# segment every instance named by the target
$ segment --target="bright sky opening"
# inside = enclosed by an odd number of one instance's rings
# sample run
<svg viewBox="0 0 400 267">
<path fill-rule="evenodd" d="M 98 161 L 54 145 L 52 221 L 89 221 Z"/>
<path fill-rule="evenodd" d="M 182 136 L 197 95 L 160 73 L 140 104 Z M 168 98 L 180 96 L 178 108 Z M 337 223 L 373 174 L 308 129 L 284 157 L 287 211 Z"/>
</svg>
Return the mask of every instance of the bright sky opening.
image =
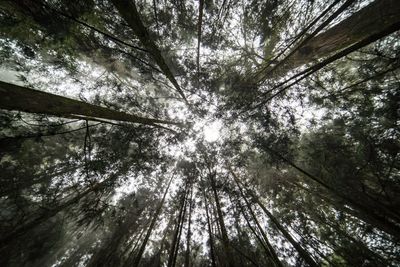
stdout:
<svg viewBox="0 0 400 267">
<path fill-rule="evenodd" d="M 204 125 L 203 130 L 204 137 L 207 142 L 214 142 L 218 140 L 220 136 L 220 132 L 222 125 L 221 121 L 218 120 Z"/>
</svg>

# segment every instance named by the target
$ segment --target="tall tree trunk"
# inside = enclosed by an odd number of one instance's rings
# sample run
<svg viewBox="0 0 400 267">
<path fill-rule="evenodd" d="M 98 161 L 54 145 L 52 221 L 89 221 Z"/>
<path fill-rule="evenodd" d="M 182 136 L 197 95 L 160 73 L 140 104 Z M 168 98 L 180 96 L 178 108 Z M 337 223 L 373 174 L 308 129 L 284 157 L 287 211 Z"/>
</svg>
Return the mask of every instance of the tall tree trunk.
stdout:
<svg viewBox="0 0 400 267">
<path fill-rule="evenodd" d="M 240 221 L 239 223 L 240 217 L 240 212 L 237 207 L 236 205 L 234 208 L 233 206 L 233 216 L 235 221 L 234 224 L 235 227 L 237 232 L 237 237 L 239 245 L 239 247 L 243 247 L 242 230 L 240 227 Z M 232 194 L 228 194 L 229 200 L 231 204 L 235 203 L 234 198 L 233 200 Z M 240 259 L 239 266 L 243 266 L 244 264 L 242 256 Z M 236 250 L 235 247 L 234 250 Z"/>
<path fill-rule="evenodd" d="M 400 21 L 400 6 L 397 0 L 375 0 L 375 1 L 341 22 L 313 38 L 302 46 L 292 57 L 290 61 L 296 67 L 322 57 L 351 45 L 369 36 L 377 33 L 387 28 Z"/>
<path fill-rule="evenodd" d="M 354 215 L 362 220 L 395 237 L 400 236 L 400 227 L 395 223 L 388 219 L 389 218 L 395 221 L 397 216 L 392 216 L 393 212 L 387 209 L 383 206 L 381 207 L 377 207 L 373 209 L 365 203 L 353 198 L 357 197 L 359 196 L 354 196 L 344 195 L 346 194 L 337 190 L 337 189 L 326 183 L 321 179 L 315 176 L 301 168 L 291 161 L 274 150 L 267 146 L 262 147 L 270 154 L 276 156 L 300 172 L 307 177 L 320 185 L 326 189 L 331 193 L 338 198 L 338 202 L 340 203 L 349 205 L 352 209 L 349 209 Z"/>
<path fill-rule="evenodd" d="M 275 251 L 270 243 L 268 238 L 262 227 L 259 222 L 251 206 L 251 205 L 244 194 L 244 193 L 239 183 L 238 179 L 231 169 L 230 170 L 230 171 L 239 189 L 241 195 L 244 200 L 249 211 L 251 216 L 252 216 L 253 220 L 256 224 L 262 236 L 264 241 L 266 244 L 268 248 L 269 253 L 275 264 L 279 267 L 283 267 L 283 266 L 278 257 Z"/>
<path fill-rule="evenodd" d="M 51 218 L 55 216 L 60 212 L 73 205 L 79 203 L 80 200 L 94 191 L 101 190 L 102 187 L 106 185 L 112 181 L 117 179 L 118 177 L 117 175 L 113 175 L 101 182 L 93 185 L 81 193 L 79 193 L 75 196 L 61 204 L 56 207 L 50 208 L 45 211 L 26 223 L 16 227 L 16 229 L 5 235 L 0 238 L 0 251 L 8 245 L 19 238 L 19 237 L 23 235 L 40 224 Z"/>
<path fill-rule="evenodd" d="M 223 215 L 218 195 L 216 188 L 215 179 L 215 172 L 211 173 L 209 173 L 209 177 L 211 185 L 212 190 L 214 195 L 215 203 L 216 205 L 219 224 L 221 229 L 222 241 L 226 256 L 226 257 L 229 267 L 234 267 L 235 265 L 233 261 L 232 253 L 228 236 L 226 228 L 223 217 Z"/>
<path fill-rule="evenodd" d="M 166 240 L 168 236 L 168 232 L 174 220 L 173 221 L 173 216 L 171 216 L 168 221 L 168 223 L 164 230 L 163 236 L 160 242 L 160 246 L 158 254 L 160 264 L 156 265 L 159 266 L 161 266 L 161 257 L 163 253 L 164 249 L 165 241 Z"/>
<path fill-rule="evenodd" d="M 251 216 L 256 224 L 258 229 L 261 234 L 263 242 L 266 246 L 266 251 L 268 255 L 273 261 L 275 266 L 281 267 L 283 266 L 269 240 L 260 223 L 257 219 L 257 217 L 254 212 L 242 189 L 236 176 L 234 175 L 232 170 L 230 170 L 236 184 L 239 189 L 240 194 L 246 204 L 247 208 L 250 213 Z M 243 212 L 243 216 L 245 213 L 243 209 L 243 207 L 241 207 Z"/>
<path fill-rule="evenodd" d="M 199 0 L 199 14 L 197 28 L 197 59 L 196 57 L 197 71 L 198 78 L 199 80 L 200 68 L 200 48 L 201 44 L 202 26 L 203 14 L 204 0 Z"/>
<path fill-rule="evenodd" d="M 214 246 L 214 241 L 212 231 L 210 218 L 209 214 L 207 197 L 205 191 L 204 187 L 203 189 L 204 205 L 205 205 L 206 217 L 208 229 L 209 238 L 210 246 L 210 254 L 212 262 L 212 267 L 216 267 L 215 253 Z"/>
<path fill-rule="evenodd" d="M 149 118 L 142 117 L 113 110 L 99 106 L 68 98 L 40 91 L 28 88 L 7 83 L 0 81 L 0 109 L 23 111 L 31 113 L 37 113 L 67 118 L 76 117 L 88 120 L 96 120 L 97 118 L 105 120 L 129 122 L 155 126 L 158 124 L 162 124 L 179 125 L 179 123 Z"/>
<path fill-rule="evenodd" d="M 187 180 L 184 191 L 182 194 L 179 213 L 177 223 L 175 227 L 172 243 L 169 254 L 167 266 L 171 267 L 175 265 L 174 259 L 176 259 L 175 254 L 177 251 L 177 247 L 179 247 L 180 232 L 181 228 L 181 224 L 183 224 L 187 200 L 186 201 L 188 190 L 188 180 Z"/>
<path fill-rule="evenodd" d="M 172 263 L 172 267 L 175 267 L 180 245 L 182 233 L 183 227 L 185 220 L 186 213 L 187 209 L 188 201 L 188 192 L 187 194 L 186 200 L 185 202 L 183 214 L 182 219 L 180 225 L 179 232 L 176 244 L 173 258 Z"/>
<path fill-rule="evenodd" d="M 277 264 L 275 264 L 275 260 L 272 258 L 270 250 L 267 245 L 264 241 L 259 235 L 254 227 L 251 225 L 250 220 L 247 215 L 244 208 L 239 199 L 237 199 L 237 203 L 240 209 L 245 220 L 247 225 L 258 241 L 262 247 L 265 252 L 266 256 L 266 261 L 269 263 L 267 264 L 273 266 Z"/>
<path fill-rule="evenodd" d="M 127 22 L 131 29 L 143 45 L 150 53 L 160 68 L 166 76 L 171 82 L 174 86 L 177 91 L 185 101 L 187 103 L 186 97 L 172 73 L 171 69 L 168 66 L 161 54 L 161 52 L 155 43 L 150 37 L 150 35 L 140 18 L 140 15 L 138 11 L 134 1 L 128 0 L 111 0 L 111 1 L 118 11 L 121 17 Z"/>
<path fill-rule="evenodd" d="M 136 250 L 139 245 L 141 239 L 142 241 L 142 237 L 145 233 L 146 228 L 142 228 L 137 234 L 133 236 L 131 241 L 126 245 L 121 255 L 122 258 L 127 258 L 123 261 L 125 262 L 128 260 L 131 254 L 127 252 L 130 251 L 132 252 Z M 126 254 L 128 253 L 128 255 Z"/>
<path fill-rule="evenodd" d="M 219 236 L 218 241 L 219 239 L 222 246 L 219 245 L 214 247 L 215 249 L 216 265 L 224 267 L 228 266 L 226 254 L 223 244 L 223 239 L 221 238 L 222 234 L 219 219 L 218 221 L 217 209 L 215 205 L 215 201 L 210 201 L 211 206 L 210 215 L 210 221 L 212 224 L 212 232 L 214 236 L 214 237 Z"/>
<path fill-rule="evenodd" d="M 149 64 L 139 57 L 124 51 L 117 46 L 112 48 L 108 46 L 101 44 L 89 37 L 82 40 L 82 35 L 85 31 L 79 32 L 71 31 L 70 27 L 72 22 L 80 25 L 103 36 L 113 43 L 137 50 L 147 52 L 147 50 L 126 42 L 107 32 L 99 29 L 77 18 L 76 14 L 71 14 L 66 11 L 66 13 L 44 0 L 17 0 L 13 1 L 6 1 L 11 3 L 12 10 L 6 10 L 12 14 L 16 13 L 18 17 L 28 17 L 42 28 L 44 28 L 54 39 L 59 33 L 54 31 L 53 25 L 62 26 L 62 31 L 68 31 L 68 33 L 75 42 L 75 50 L 82 54 L 88 59 L 93 60 L 94 63 L 98 64 L 107 70 L 113 72 L 113 66 L 117 60 L 109 58 L 110 51 L 114 50 L 127 55 L 157 71 L 160 72 L 157 68 Z M 23 43 L 27 41 L 22 38 L 21 42 Z M 16 38 L 14 35 L 12 38 Z M 54 63 L 50 61 L 49 63 Z"/>
<path fill-rule="evenodd" d="M 309 265 L 315 267 L 319 266 L 307 251 L 297 242 L 294 239 L 286 229 L 279 222 L 266 208 L 257 197 L 255 199 L 257 203 L 279 230 L 283 235 L 291 244 L 296 250 L 299 254 L 306 262 Z"/>
<path fill-rule="evenodd" d="M 350 235 L 347 231 L 343 230 L 341 226 L 339 224 L 332 222 L 326 221 L 322 216 L 318 215 L 317 214 L 317 219 L 312 219 L 314 218 L 307 217 L 307 219 L 314 222 L 314 223 L 326 225 L 336 233 L 350 241 L 357 249 L 361 250 L 364 255 L 366 255 L 366 258 L 370 261 L 376 266 L 389 266 L 389 265 L 386 259 L 385 259 L 380 255 L 369 249 L 364 243 Z M 333 243 L 331 244 L 337 246 L 336 241 L 335 239 L 331 240 L 334 242 L 329 241 L 329 238 L 327 242 Z"/>
<path fill-rule="evenodd" d="M 362 40 L 387 29 L 400 22 L 400 6 L 397 0 L 375 0 L 375 1 L 339 23 L 304 43 L 299 47 L 295 48 L 296 52 L 290 53 L 289 57 L 285 59 L 285 63 L 275 70 L 273 76 L 280 76 L 290 70 L 319 59 L 345 48 Z M 259 83 L 260 79 L 267 78 L 263 74 L 257 79 Z M 265 70 L 268 72 L 273 68 Z"/>
<path fill-rule="evenodd" d="M 155 212 L 152 220 L 149 227 L 143 242 L 140 247 L 138 252 L 132 263 L 132 266 L 136 267 L 137 265 L 138 267 L 140 262 L 146 246 L 151 234 L 160 214 L 165 200 L 165 198 L 169 190 L 172 181 L 174 177 L 175 176 L 171 176 L 164 193 L 162 199 L 157 208 Z"/>
<path fill-rule="evenodd" d="M 110 237 L 109 240 L 105 240 L 103 245 L 91 258 L 87 266 L 89 267 L 112 266 L 120 266 L 123 254 L 118 252 L 119 249 L 127 236 L 128 237 L 136 231 L 138 226 L 137 224 L 137 220 L 141 213 L 143 209 L 137 209 L 133 206 L 126 216 L 125 221 L 120 224 L 114 231 Z"/>
<path fill-rule="evenodd" d="M 305 249 L 303 249 L 301 245 L 294 240 L 294 239 L 289 233 L 279 222 L 266 208 L 261 202 L 258 197 L 256 197 L 251 191 L 251 196 L 266 214 L 275 225 L 281 232 L 284 236 L 292 245 L 297 251 L 301 257 L 305 260 L 308 265 L 313 267 L 317 267 L 319 266 L 311 256 Z M 241 183 L 238 177 L 231 168 L 229 168 L 230 172 L 234 178 L 235 181 L 241 193 L 243 198 L 245 199 L 245 198 L 242 186 L 241 188 Z"/>
<path fill-rule="evenodd" d="M 252 258 L 244 253 L 240 248 L 232 244 L 231 243 L 231 247 L 247 260 L 255 266 L 258 267 L 259 265 Z M 221 240 L 223 240 L 218 236 L 216 235 L 217 238 Z M 242 264 L 239 266 L 243 266 L 243 262 Z"/>
<path fill-rule="evenodd" d="M 193 201 L 193 183 L 191 183 L 190 197 L 189 206 L 189 211 L 188 224 L 186 246 L 185 262 L 184 266 L 187 267 L 191 266 L 190 265 L 190 248 L 191 230 L 191 217 Z"/>
</svg>

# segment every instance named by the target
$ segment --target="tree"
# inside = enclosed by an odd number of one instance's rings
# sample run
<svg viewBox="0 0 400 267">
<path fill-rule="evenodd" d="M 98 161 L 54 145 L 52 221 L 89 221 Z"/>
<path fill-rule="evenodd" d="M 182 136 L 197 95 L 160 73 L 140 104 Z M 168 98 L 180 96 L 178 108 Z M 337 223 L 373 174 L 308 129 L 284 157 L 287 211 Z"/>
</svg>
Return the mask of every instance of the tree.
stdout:
<svg viewBox="0 0 400 267">
<path fill-rule="evenodd" d="M 267 67 L 263 67 L 255 77 L 258 82 L 262 82 L 268 77 L 264 72 L 274 75 L 279 75 L 304 64 L 312 62 L 348 47 L 353 44 L 369 39 L 370 37 L 386 31 L 388 32 L 384 34 L 389 34 L 398 29 L 399 22 L 397 18 L 400 11 L 394 1 L 375 1 L 355 14 L 320 34 L 316 35 L 319 31 L 355 1 L 349 0 L 344 3 L 340 8 L 319 27 L 302 41 L 281 61 L 268 68 L 272 63 L 267 63 Z M 368 45 L 367 41 L 362 45 Z"/>
<path fill-rule="evenodd" d="M 257 203 L 267 215 L 280 231 L 281 231 L 284 236 L 293 246 L 304 259 L 307 263 L 308 265 L 313 266 L 318 266 L 318 265 L 313 258 L 309 255 L 307 251 L 302 248 L 293 238 L 288 232 L 276 219 L 266 208 L 260 201 L 260 200 L 256 198 Z M 244 200 L 245 200 L 246 204 L 249 208 L 249 210 L 252 214 L 254 219 L 256 220 L 256 217 L 252 211 L 249 203 L 245 196 L 238 177 L 236 175 L 230 167 L 230 172 L 232 175 L 236 183 Z M 256 196 L 252 195 L 253 199 Z M 260 228 L 258 221 L 257 224 Z M 277 258 L 275 254 L 275 259 Z"/>
<path fill-rule="evenodd" d="M 62 117 L 73 118 L 81 118 L 89 120 L 96 120 L 96 118 L 108 120 L 121 121 L 127 122 L 140 123 L 154 126 L 158 123 L 163 124 L 178 124 L 176 123 L 154 119 L 145 118 L 96 106 L 90 104 L 67 98 L 23 87 L 1 82 L 1 97 L 2 101 L 0 105 L 2 109 L 23 111 L 35 113 L 40 113 Z"/>
<path fill-rule="evenodd" d="M 122 17 L 126 20 L 130 27 L 141 42 L 149 51 L 149 52 L 155 60 L 161 69 L 174 86 L 183 99 L 187 102 L 186 98 L 182 90 L 175 79 L 171 71 L 162 56 L 160 51 L 151 38 L 148 32 L 142 22 L 140 18 L 139 13 L 134 2 L 122 0 L 117 0 L 112 2 L 116 8 L 117 8 Z"/>
<path fill-rule="evenodd" d="M 88 1 L 19 0 L 0 2 L 0 266 L 152 266 L 213 266 L 398 266 L 400 262 L 400 197 L 399 67 L 400 63 L 399 6 L 395 0 L 363 1 L 359 0 L 299 1 L 268 0 L 190 1 L 94 0 Z"/>
</svg>

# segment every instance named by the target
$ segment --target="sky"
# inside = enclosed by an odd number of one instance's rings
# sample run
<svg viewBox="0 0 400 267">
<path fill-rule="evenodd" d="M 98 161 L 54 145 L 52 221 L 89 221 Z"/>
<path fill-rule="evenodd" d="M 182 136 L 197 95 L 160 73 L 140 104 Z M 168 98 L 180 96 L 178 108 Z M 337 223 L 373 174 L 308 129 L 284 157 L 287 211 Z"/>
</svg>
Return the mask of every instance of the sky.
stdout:
<svg viewBox="0 0 400 267">
<path fill-rule="evenodd" d="M 215 120 L 214 122 L 208 123 L 203 126 L 203 131 L 204 139 L 208 142 L 214 142 L 218 140 L 220 136 L 220 132 L 222 127 L 222 122 L 219 120 Z"/>
</svg>

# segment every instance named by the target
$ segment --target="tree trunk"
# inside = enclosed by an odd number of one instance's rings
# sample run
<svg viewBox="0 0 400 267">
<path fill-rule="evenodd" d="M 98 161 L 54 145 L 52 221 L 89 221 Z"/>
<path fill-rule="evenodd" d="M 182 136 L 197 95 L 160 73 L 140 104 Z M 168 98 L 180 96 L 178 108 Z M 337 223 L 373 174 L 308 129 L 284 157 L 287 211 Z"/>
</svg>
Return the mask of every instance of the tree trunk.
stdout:
<svg viewBox="0 0 400 267">
<path fill-rule="evenodd" d="M 118 251 L 124 241 L 124 237 L 128 237 L 136 231 L 138 226 L 137 223 L 137 219 L 142 211 L 142 209 L 136 209 L 134 206 L 129 212 L 125 219 L 114 231 L 111 236 L 109 240 L 105 240 L 104 244 L 102 246 L 91 258 L 87 266 L 89 267 L 112 266 L 121 266 L 122 254 L 118 252 Z"/>
<path fill-rule="evenodd" d="M 239 183 L 238 179 L 231 169 L 230 171 L 239 189 L 241 195 L 244 200 L 249 211 L 261 234 L 265 243 L 267 244 L 269 254 L 274 261 L 275 264 L 280 267 L 284 267 L 283 266 L 278 257 L 275 251 L 270 243 L 268 238 L 266 234 L 262 228 L 249 202 L 244 194 L 244 193 Z"/>
<path fill-rule="evenodd" d="M 179 125 L 179 123 L 149 118 L 146 118 L 117 111 L 95 105 L 72 99 L 48 93 L 28 88 L 7 83 L 0 81 L 0 109 L 23 111 L 31 113 L 37 113 L 67 118 L 76 117 L 88 120 L 96 120 L 96 118 L 105 120 L 129 122 L 155 126 L 158 124 L 162 124 Z"/>
<path fill-rule="evenodd" d="M 180 233 L 181 228 L 181 224 L 183 224 L 184 217 L 186 206 L 187 189 L 188 185 L 188 181 L 187 181 L 185 186 L 185 190 L 182 195 L 179 213 L 178 218 L 173 237 L 172 243 L 169 254 L 167 267 L 171 267 L 175 265 L 174 259 L 176 259 L 175 254 L 179 245 Z"/>
<path fill-rule="evenodd" d="M 193 182 L 191 185 L 190 195 L 189 210 L 188 224 L 187 237 L 186 247 L 185 262 L 184 267 L 189 267 L 190 265 L 190 248 L 191 230 L 191 217 L 193 201 Z"/>
<path fill-rule="evenodd" d="M 389 211 L 383 206 L 373 209 L 364 202 L 363 202 L 353 198 L 359 196 L 354 196 L 344 195 L 346 194 L 337 190 L 337 189 L 326 183 L 321 179 L 315 176 L 301 168 L 291 161 L 277 152 L 267 146 L 262 147 L 265 149 L 267 153 L 272 154 L 276 156 L 303 174 L 329 191 L 333 196 L 337 197 L 340 203 L 349 205 L 352 209 L 347 209 L 352 212 L 354 216 L 362 220 L 395 237 L 400 236 L 400 227 L 395 223 L 387 218 L 391 218 L 395 221 L 397 220 L 391 216 L 392 213 L 389 209 Z"/>
<path fill-rule="evenodd" d="M 254 198 L 256 202 L 266 214 L 275 225 L 281 232 L 284 236 L 292 245 L 297 251 L 302 258 L 306 261 L 308 265 L 313 267 L 317 267 L 319 266 L 311 256 L 305 249 L 303 249 L 301 245 L 294 240 L 294 239 L 289 233 L 279 222 L 266 208 L 256 196 L 252 193 L 251 192 L 251 196 Z M 235 181 L 242 195 L 242 196 L 246 201 L 243 190 L 240 184 L 240 181 L 236 174 L 235 174 L 231 168 L 229 168 L 230 172 L 234 178 Z"/>
<path fill-rule="evenodd" d="M 161 54 L 161 52 L 157 46 L 151 38 L 149 33 L 140 18 L 140 16 L 134 1 L 126 0 L 111 0 L 111 1 L 118 11 L 121 17 L 127 22 L 131 29 L 143 45 L 150 53 L 160 68 L 166 76 L 171 82 L 174 86 L 177 91 L 186 102 L 187 102 L 186 98 L 183 92 L 164 59 Z"/>
<path fill-rule="evenodd" d="M 259 265 L 254 261 L 255 260 L 245 254 L 240 248 L 232 244 L 231 243 L 231 247 L 247 260 L 255 266 L 258 267 Z M 221 238 L 217 236 L 216 237 L 221 240 Z M 242 264 L 239 266 L 243 266 L 243 264 Z"/>
<path fill-rule="evenodd" d="M 223 245 L 228 263 L 229 267 L 231 267 L 235 266 L 233 259 L 228 236 L 226 228 L 224 221 L 221 207 L 216 187 L 214 176 L 215 176 L 215 171 L 214 173 L 210 173 L 209 176 L 210 181 L 212 190 L 214 195 L 217 211 L 218 219 L 221 230 L 222 239 L 223 241 Z"/>
<path fill-rule="evenodd" d="M 307 251 L 297 242 L 294 239 L 286 229 L 279 222 L 266 208 L 261 202 L 258 198 L 255 198 L 257 203 L 270 219 L 281 232 L 283 235 L 291 244 L 297 251 L 302 258 L 306 261 L 309 266 L 315 267 L 319 266 Z"/>
<path fill-rule="evenodd" d="M 281 76 L 288 71 L 296 68 L 304 64 L 310 63 L 345 48 L 362 40 L 387 29 L 400 22 L 400 6 L 397 0 L 375 0 L 375 1 L 339 23 L 307 41 L 299 47 L 295 48 L 296 52 L 290 53 L 289 57 L 284 59 L 285 63 L 273 71 L 272 76 Z M 259 79 L 268 78 L 261 74 L 261 77 L 257 78 L 258 82 L 263 81 Z M 266 70 L 266 72 L 272 71 L 273 67 Z"/>
<path fill-rule="evenodd" d="M 160 242 L 159 254 L 160 260 L 161 262 L 161 257 L 163 253 L 164 249 L 165 241 L 166 240 L 168 236 L 168 232 L 174 220 L 173 221 L 173 216 L 171 216 L 168 221 L 168 223 L 164 230 L 163 237 Z M 161 264 L 157 265 L 160 266 L 161 266 Z"/>
<path fill-rule="evenodd" d="M 314 222 L 315 223 L 328 226 L 331 229 L 342 237 L 344 237 L 350 241 L 354 246 L 356 248 L 362 251 L 362 252 L 368 259 L 368 260 L 372 261 L 375 266 L 387 266 L 389 265 L 386 259 L 385 259 L 380 255 L 369 249 L 367 245 L 353 237 L 346 231 L 342 229 L 340 228 L 342 228 L 339 224 L 332 222 L 326 221 L 322 216 L 318 215 L 317 214 L 317 219 L 313 219 L 309 217 L 305 217 L 309 220 Z M 338 246 L 337 245 L 335 241 L 337 240 L 333 239 L 333 242 L 330 242 L 328 238 L 328 242 L 332 243 L 332 245 Z M 335 243 L 334 245 L 333 243 L 334 241 Z"/>
<path fill-rule="evenodd" d="M 262 239 L 254 228 L 251 224 L 249 219 L 239 199 L 237 199 L 237 203 L 240 209 L 248 227 L 249 227 L 251 231 L 254 235 L 262 247 L 265 252 L 266 256 L 266 260 L 268 263 L 268 265 L 276 265 L 274 260 L 271 255 L 271 253 L 268 247 L 265 243 L 263 239 Z"/>
<path fill-rule="evenodd" d="M 234 223 L 235 229 L 236 227 L 237 236 L 239 247 L 243 247 L 242 230 L 240 227 L 240 212 L 237 207 L 238 206 L 234 206 L 233 209 L 233 217 L 235 221 Z M 233 200 L 232 194 L 228 194 L 229 200 L 231 204 L 235 203 L 234 198 Z M 241 257 L 240 259 L 239 266 L 244 266 L 243 258 Z M 234 247 L 232 248 L 235 250 L 236 250 Z"/>
<path fill-rule="evenodd" d="M 209 214 L 207 198 L 206 195 L 204 187 L 203 189 L 204 203 L 205 207 L 207 224 L 208 228 L 209 237 L 210 247 L 210 254 L 212 262 L 212 267 L 216 267 L 216 262 L 215 258 L 214 245 L 213 236 L 211 226 L 210 218 Z"/>
<path fill-rule="evenodd" d="M 172 267 L 175 267 L 178 254 L 179 250 L 179 247 L 181 239 L 183 227 L 185 220 L 186 213 L 188 201 L 188 192 L 187 195 L 184 207 L 182 218 L 180 225 L 179 232 L 176 244 L 173 258 L 172 263 Z"/>
<path fill-rule="evenodd" d="M 97 190 L 101 190 L 101 187 L 114 180 L 119 176 L 113 175 L 107 179 L 90 187 L 83 192 L 78 194 L 74 197 L 62 204 L 56 207 L 47 210 L 42 214 L 40 214 L 30 221 L 18 227 L 14 230 L 0 238 L 0 250 L 1 250 L 14 241 L 18 238 L 48 219 L 52 218 L 60 212 L 69 207 L 73 205 L 78 203 L 82 198 L 86 196 L 92 192 Z"/>
<path fill-rule="evenodd" d="M 398 0 L 376 0 L 348 18 L 313 38 L 296 51 L 291 60 L 295 67 L 328 55 L 334 52 L 344 48 L 361 40 L 369 36 L 377 33 L 387 28 L 400 21 L 400 6 Z"/>
<path fill-rule="evenodd" d="M 162 199 L 155 212 L 152 220 L 145 237 L 143 242 L 136 256 L 133 261 L 132 266 L 137 267 L 135 266 L 139 266 L 142 256 L 150 236 L 157 221 L 159 215 L 162 209 L 165 199 L 166 196 L 168 192 L 172 181 L 174 177 L 175 176 L 171 176 L 164 193 Z"/>
</svg>

